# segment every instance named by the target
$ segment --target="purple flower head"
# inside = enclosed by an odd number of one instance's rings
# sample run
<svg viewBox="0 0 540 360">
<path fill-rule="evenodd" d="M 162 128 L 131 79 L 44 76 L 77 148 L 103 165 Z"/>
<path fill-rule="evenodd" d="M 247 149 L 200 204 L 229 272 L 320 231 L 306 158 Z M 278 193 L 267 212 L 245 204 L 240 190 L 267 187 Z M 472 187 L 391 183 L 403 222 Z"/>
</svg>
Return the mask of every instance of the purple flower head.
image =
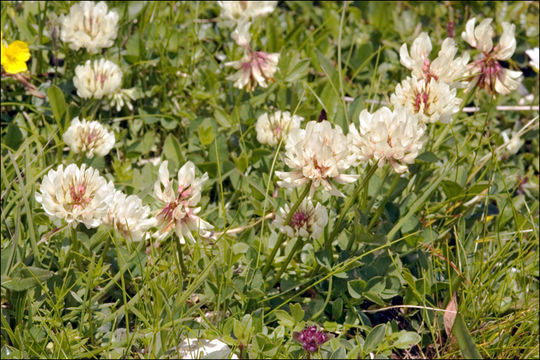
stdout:
<svg viewBox="0 0 540 360">
<path fill-rule="evenodd" d="M 317 326 L 309 326 L 300 332 L 301 333 L 295 332 L 293 334 L 293 338 L 302 344 L 303 348 L 310 353 L 314 353 L 318 351 L 320 346 L 324 343 L 330 339 L 330 335 L 321 330 L 317 330 Z"/>
</svg>

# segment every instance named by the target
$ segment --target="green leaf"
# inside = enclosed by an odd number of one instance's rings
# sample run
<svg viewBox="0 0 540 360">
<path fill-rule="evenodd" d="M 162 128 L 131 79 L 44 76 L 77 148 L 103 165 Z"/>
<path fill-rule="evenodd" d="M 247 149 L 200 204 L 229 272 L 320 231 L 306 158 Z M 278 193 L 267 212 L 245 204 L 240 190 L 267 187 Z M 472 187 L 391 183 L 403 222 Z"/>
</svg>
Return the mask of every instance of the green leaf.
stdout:
<svg viewBox="0 0 540 360">
<path fill-rule="evenodd" d="M 378 345 L 382 342 L 385 337 L 386 331 L 386 324 L 379 324 L 371 330 L 371 331 L 366 338 L 364 345 L 364 352 L 368 353 L 373 351 L 377 349 Z"/>
<path fill-rule="evenodd" d="M 293 82 L 305 77 L 309 70 L 309 67 L 310 63 L 308 59 L 305 59 L 298 62 L 286 77 L 285 80 L 287 82 Z"/>
<path fill-rule="evenodd" d="M 472 337 L 460 313 L 458 313 L 455 319 L 454 325 L 452 329 L 453 332 L 456 337 L 459 346 L 464 358 L 473 359 L 471 358 L 479 359 L 483 357 L 479 353 Z"/>
<path fill-rule="evenodd" d="M 335 67 L 331 64 L 330 60 L 320 51 L 316 48 L 317 60 L 318 60 L 322 70 L 327 73 L 330 79 L 329 78 L 330 82 L 332 78 L 336 71 Z"/>
<path fill-rule="evenodd" d="M 352 297 L 356 299 L 360 299 L 365 290 L 366 286 L 366 282 L 364 280 L 358 279 L 357 279 L 347 282 L 347 285 L 348 291 L 351 296 Z"/>
<path fill-rule="evenodd" d="M 2 139 L 4 144 L 9 147 L 13 150 L 17 150 L 24 140 L 23 135 L 18 126 L 14 124 L 10 124 L 7 129 L 6 133 L 5 138 Z"/>
<path fill-rule="evenodd" d="M 393 28 L 392 19 L 392 11 L 389 12 L 388 3 L 384 2 L 370 2 L 368 7 L 369 11 L 369 18 L 372 25 L 378 29 L 382 33 L 386 33 Z"/>
<path fill-rule="evenodd" d="M 464 191 L 462 187 L 456 183 L 452 181 L 448 180 L 443 180 L 441 183 L 443 190 L 445 194 L 448 198 L 452 198 L 459 195 L 464 193 Z"/>
<path fill-rule="evenodd" d="M 198 130 L 199 139 L 202 145 L 208 145 L 212 143 L 215 139 L 215 135 L 214 130 L 211 123 L 205 119 L 198 127 L 197 132 Z"/>
<path fill-rule="evenodd" d="M 379 295 L 379 294 L 372 291 L 367 291 L 364 295 L 367 299 L 381 306 L 385 306 L 386 305 L 385 303 Z"/>
<path fill-rule="evenodd" d="M 234 254 L 236 255 L 237 254 L 245 253 L 249 250 L 250 246 L 248 244 L 240 242 L 235 243 L 232 248 Z"/>
<path fill-rule="evenodd" d="M 331 256 L 328 250 L 324 249 L 320 250 L 315 253 L 316 261 L 322 266 L 328 269 L 331 269 Z"/>
<path fill-rule="evenodd" d="M 292 316 L 296 322 L 299 322 L 303 320 L 304 316 L 304 310 L 303 310 L 301 305 L 297 303 L 290 305 L 290 308 Z"/>
<path fill-rule="evenodd" d="M 403 225 L 401 231 L 402 229 L 402 233 L 408 233 L 416 229 L 419 224 L 420 226 L 420 223 L 418 219 L 415 215 L 413 215 L 408 218 L 408 219 Z"/>
<path fill-rule="evenodd" d="M 293 328 L 295 324 L 295 322 L 293 318 L 292 318 L 290 314 L 283 310 L 276 310 L 275 313 L 276 318 L 277 318 L 279 323 L 285 327 L 289 328 Z"/>
<path fill-rule="evenodd" d="M 408 349 L 417 344 L 421 341 L 421 337 L 418 333 L 410 331 L 406 331 L 402 330 L 397 334 L 398 336 L 397 340 L 393 343 L 393 346 L 400 349 Z"/>
<path fill-rule="evenodd" d="M 63 116 L 66 110 L 66 104 L 64 95 L 62 91 L 59 87 L 53 85 L 48 88 L 47 93 L 51 107 L 52 112 L 54 117 L 59 124 L 63 123 L 62 122 Z"/>
<path fill-rule="evenodd" d="M 231 126 L 230 120 L 230 116 L 223 111 L 222 109 L 216 108 L 214 112 L 214 116 L 218 123 L 220 125 L 225 128 L 230 128 Z"/>
<path fill-rule="evenodd" d="M 432 163 L 436 162 L 440 160 L 434 153 L 430 152 L 425 152 L 421 154 L 415 159 L 425 162 Z"/>
<path fill-rule="evenodd" d="M 166 159 L 174 163 L 175 163 L 176 167 L 185 162 L 185 161 L 180 144 L 172 134 L 169 134 L 165 140 L 163 147 L 163 152 Z"/>
<path fill-rule="evenodd" d="M 233 153 L 231 156 L 235 164 L 240 171 L 240 172 L 244 173 L 247 169 L 249 165 L 250 161 L 250 158 L 248 154 L 244 153 L 243 153 L 239 156 L 235 156 Z"/>
<path fill-rule="evenodd" d="M 23 269 L 14 271 L 15 275 L 12 277 L 2 277 L 1 285 L 6 288 L 13 291 L 23 291 L 31 288 L 38 285 L 53 276 L 54 272 L 47 270 L 31 266 Z"/>
<path fill-rule="evenodd" d="M 335 319 L 339 319 L 341 316 L 343 312 L 343 298 L 339 297 L 333 302 L 332 307 L 332 315 L 334 318 Z"/>
<path fill-rule="evenodd" d="M 140 52 L 139 41 L 139 37 L 137 36 L 130 36 L 127 41 L 125 46 L 126 52 L 124 56 L 124 58 L 128 63 L 132 64 L 136 62 L 140 59 L 141 54 Z"/>
<path fill-rule="evenodd" d="M 139 144 L 136 149 L 136 151 L 140 152 L 143 156 L 149 153 L 153 145 L 156 138 L 156 136 L 153 132 L 149 131 L 147 132 L 146 132 L 142 140 Z"/>
</svg>

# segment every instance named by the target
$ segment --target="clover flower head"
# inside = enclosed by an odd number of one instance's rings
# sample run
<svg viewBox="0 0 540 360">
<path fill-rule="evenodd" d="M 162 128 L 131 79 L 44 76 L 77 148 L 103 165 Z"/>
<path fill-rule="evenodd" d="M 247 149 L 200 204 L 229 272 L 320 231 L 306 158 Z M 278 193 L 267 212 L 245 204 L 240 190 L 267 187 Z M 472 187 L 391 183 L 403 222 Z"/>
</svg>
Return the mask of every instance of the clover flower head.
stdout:
<svg viewBox="0 0 540 360">
<path fill-rule="evenodd" d="M 461 99 L 456 97 L 456 88 L 452 89 L 447 83 L 432 78 L 428 79 L 417 79 L 414 75 L 409 77 L 396 86 L 395 93 L 391 95 L 391 103 L 395 106 L 401 106 L 406 108 L 419 117 L 422 122 L 427 123 L 440 122 L 447 123 L 451 120 L 453 115 L 459 111 L 459 107 L 461 103 Z"/>
<path fill-rule="evenodd" d="M 115 143 L 115 139 L 114 132 L 110 131 L 110 132 L 100 123 L 96 121 L 91 121 L 89 122 L 84 119 L 80 120 L 76 116 L 72 121 L 71 125 L 63 135 L 63 140 L 70 148 L 75 153 L 85 152 L 86 157 L 91 158 L 95 155 L 104 156 L 109 153 Z"/>
<path fill-rule="evenodd" d="M 218 339 L 211 340 L 191 338 L 185 338 L 176 348 L 181 359 L 201 359 L 205 358 L 214 359 L 238 359 L 238 355 L 234 354 L 227 344 Z"/>
<path fill-rule="evenodd" d="M 239 46 L 248 47 L 251 40 L 249 29 L 251 25 L 251 21 L 256 17 L 263 16 L 273 12 L 277 4 L 277 1 L 218 1 L 218 3 L 221 8 L 221 17 L 225 19 L 225 23 L 236 27 L 232 34 L 232 38 Z"/>
<path fill-rule="evenodd" d="M 221 8 L 221 16 L 226 19 L 237 23 L 246 22 L 256 17 L 263 16 L 273 12 L 277 4 L 277 1 L 218 1 L 218 3 Z"/>
<path fill-rule="evenodd" d="M 96 227 L 100 225 L 108 210 L 109 204 L 112 198 L 114 190 L 114 186 L 112 182 L 108 182 L 101 176 L 97 170 L 82 164 L 80 168 L 75 164 L 70 164 L 64 169 L 62 164 L 55 170 L 51 169 L 44 178 L 36 195 L 36 201 L 42 204 L 45 211 L 50 217 L 61 219 L 74 227 L 79 223 L 83 223 L 88 228 Z"/>
<path fill-rule="evenodd" d="M 276 218 L 273 223 L 276 228 L 285 233 L 290 237 L 297 237 L 318 239 L 328 222 L 328 213 L 326 208 L 318 202 L 316 206 L 314 206 L 310 198 L 306 197 L 292 216 L 289 224 L 285 224 L 285 221 L 289 213 L 290 209 L 287 204 L 276 213 Z"/>
<path fill-rule="evenodd" d="M 257 139 L 260 143 L 264 143 L 273 146 L 277 145 L 281 140 L 281 139 L 286 137 L 290 130 L 300 128 L 300 123 L 304 120 L 302 116 L 292 115 L 287 111 L 283 112 L 279 110 L 273 113 L 264 113 L 258 117 L 256 125 Z"/>
<path fill-rule="evenodd" d="M 286 141 L 286 150 L 284 162 L 293 171 L 287 172 L 276 171 L 276 175 L 281 179 L 278 185 L 290 188 L 298 187 L 311 182 L 311 194 L 317 187 L 321 186 L 332 195 L 339 196 L 344 196 L 335 186 L 332 181 L 343 184 L 353 182 L 358 179 L 358 175 L 347 174 L 343 173 L 352 165 L 349 155 L 349 144 L 347 138 L 340 127 L 333 128 L 330 122 L 325 120 L 321 122 L 313 121 L 308 122 L 305 130 L 298 128 L 290 131 Z"/>
<path fill-rule="evenodd" d="M 15 74 L 23 72 L 29 70 L 26 63 L 30 58 L 30 53 L 29 48 L 27 43 L 19 40 L 15 41 L 10 44 L 5 43 L 3 39 L 3 31 L 0 35 L 1 41 L 1 64 L 7 74 Z"/>
<path fill-rule="evenodd" d="M 360 113 L 358 130 L 354 124 L 350 124 L 348 136 L 352 148 L 351 161 L 358 163 L 366 161 L 371 161 L 382 167 L 388 161 L 397 173 L 402 173 L 408 170 L 406 165 L 414 162 L 425 141 L 425 127 L 416 116 L 404 107 L 396 107 L 393 112 L 388 107 L 383 107 L 372 114 L 365 110 Z"/>
<path fill-rule="evenodd" d="M 164 161 L 160 166 L 159 171 L 159 178 L 154 185 L 154 196 L 163 204 L 156 216 L 159 230 L 154 234 L 157 238 L 162 239 L 174 228 L 176 234 L 179 238 L 181 243 L 185 243 L 184 237 L 188 238 L 192 241 L 196 241 L 191 232 L 195 231 L 204 236 L 207 234 L 207 231 L 213 229 L 212 225 L 202 219 L 197 215 L 202 208 L 196 207 L 200 201 L 202 185 L 209 178 L 206 173 L 200 178 L 195 178 L 195 165 L 189 160 L 178 172 L 178 182 L 177 191 L 174 190 L 173 183 L 169 179 L 168 162 Z"/>
<path fill-rule="evenodd" d="M 246 87 L 247 91 L 253 90 L 257 84 L 265 89 L 268 85 L 267 82 L 274 82 L 274 75 L 277 70 L 277 65 L 279 61 L 280 53 L 267 53 L 260 51 L 252 51 L 247 48 L 243 57 L 240 61 L 236 61 L 225 63 L 225 66 L 231 66 L 239 71 L 226 78 L 234 82 L 234 87 L 241 89 Z"/>
<path fill-rule="evenodd" d="M 300 332 L 293 332 L 293 337 L 296 341 L 300 342 L 305 350 L 310 353 L 314 353 L 318 352 L 321 345 L 330 340 L 331 336 L 325 332 L 317 329 L 317 326 L 308 326 Z"/>
<path fill-rule="evenodd" d="M 76 87 L 78 95 L 82 98 L 91 98 L 100 99 L 116 93 L 120 91 L 122 80 L 122 72 L 119 66 L 112 62 L 103 58 L 95 61 L 87 60 L 84 65 L 80 65 L 75 68 L 75 75 L 73 79 L 74 86 Z"/>
<path fill-rule="evenodd" d="M 457 51 L 457 47 L 453 38 L 446 38 L 443 42 L 437 58 L 431 61 L 429 58 L 432 48 L 431 40 L 428 34 L 423 32 L 414 40 L 409 54 L 406 43 L 400 49 L 400 58 L 401 64 L 412 71 L 412 75 L 419 79 L 424 79 L 428 81 L 433 78 L 437 80 L 442 81 L 453 87 L 459 87 L 465 85 L 458 80 L 465 75 L 467 70 L 466 66 L 470 58 L 467 52 L 462 57 L 455 58 Z"/>
<path fill-rule="evenodd" d="M 493 46 L 493 38 L 495 33 L 491 25 L 492 19 L 490 18 L 485 19 L 475 28 L 476 18 L 472 18 L 466 24 L 466 29 L 462 34 L 462 38 L 472 47 L 477 49 L 481 52 L 468 67 L 467 75 L 470 81 L 467 91 L 471 91 L 475 87 L 484 88 L 490 93 L 508 94 L 519 86 L 522 73 L 519 71 L 510 70 L 502 67 L 499 61 L 506 61 L 512 56 L 516 48 L 515 29 L 515 25 L 507 22 L 502 22 L 503 32 L 500 38 L 498 45 Z"/>
<path fill-rule="evenodd" d="M 112 227 L 121 234 L 124 238 L 136 241 L 140 241 L 151 226 L 155 225 L 155 219 L 150 217 L 150 208 L 143 205 L 141 199 L 135 195 L 127 195 L 120 191 L 114 190 L 112 198 L 107 213 L 103 220 L 103 224 Z"/>
<path fill-rule="evenodd" d="M 112 46 L 117 34 L 119 16 L 116 11 L 109 11 L 106 3 L 102 1 L 96 4 L 90 1 L 82 1 L 70 7 L 70 13 L 60 18 L 61 24 L 60 36 L 63 42 L 69 43 L 69 47 L 73 50 L 78 50 L 85 47 L 90 53 L 94 54 L 103 48 L 107 48 Z"/>
</svg>

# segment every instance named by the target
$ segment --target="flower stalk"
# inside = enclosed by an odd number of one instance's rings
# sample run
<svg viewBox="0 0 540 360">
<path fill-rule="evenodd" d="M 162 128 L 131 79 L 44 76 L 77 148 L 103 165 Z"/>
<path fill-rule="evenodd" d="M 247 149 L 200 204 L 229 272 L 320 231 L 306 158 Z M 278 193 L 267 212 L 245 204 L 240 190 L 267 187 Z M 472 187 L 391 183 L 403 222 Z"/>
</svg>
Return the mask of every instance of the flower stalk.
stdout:
<svg viewBox="0 0 540 360">
<path fill-rule="evenodd" d="M 173 237 L 175 240 L 178 256 L 181 269 L 182 273 L 182 276 L 186 276 L 189 273 L 185 265 L 183 258 L 182 244 L 181 244 L 179 239 L 177 236 L 173 236 Z"/>
<path fill-rule="evenodd" d="M 371 219 L 368 225 L 367 230 L 368 230 L 372 228 L 379 218 L 385 206 L 396 187 L 399 182 L 400 176 L 399 174 L 395 174 L 392 182 L 383 200 L 378 207 L 375 213 Z"/>
<path fill-rule="evenodd" d="M 76 227 L 71 227 L 71 243 L 70 250 L 68 254 L 68 256 L 72 256 L 74 257 L 79 271 L 83 272 L 83 269 L 81 261 L 79 252 L 80 248 L 80 242 L 78 238 L 77 237 L 77 232 Z"/>
<path fill-rule="evenodd" d="M 302 238 L 298 237 L 293 247 L 289 253 L 285 261 L 281 267 L 278 273 L 274 279 L 272 283 L 271 287 L 274 287 L 281 279 L 281 277 L 284 272 L 288 266 L 290 262 L 298 250 L 300 250 L 303 246 L 304 242 Z"/>
<path fill-rule="evenodd" d="M 369 183 L 370 179 L 377 169 L 377 165 L 368 165 L 366 174 L 364 178 L 364 181 L 355 188 L 354 193 L 350 195 L 344 205 L 337 221 L 334 223 L 332 231 L 329 237 L 326 238 L 325 244 L 325 248 L 333 255 L 332 242 L 335 238 L 341 229 L 341 225 L 348 211 L 356 200 L 361 190 Z"/>
<path fill-rule="evenodd" d="M 280 233 L 278 237 L 277 241 L 272 251 L 262 272 L 263 277 L 265 277 L 270 269 L 271 266 L 276 255 L 278 250 L 285 239 L 284 233 Z M 305 186 L 303 191 L 295 203 L 292 207 L 287 217 L 284 222 L 284 225 L 288 225 L 290 222 L 293 216 L 303 200 L 309 193 L 311 186 L 311 180 Z"/>
</svg>

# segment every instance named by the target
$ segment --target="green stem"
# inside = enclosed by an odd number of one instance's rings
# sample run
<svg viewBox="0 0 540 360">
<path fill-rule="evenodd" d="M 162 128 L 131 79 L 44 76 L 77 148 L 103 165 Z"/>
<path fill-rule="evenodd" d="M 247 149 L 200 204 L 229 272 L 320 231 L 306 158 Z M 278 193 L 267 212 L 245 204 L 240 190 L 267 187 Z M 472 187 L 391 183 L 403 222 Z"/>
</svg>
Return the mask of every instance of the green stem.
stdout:
<svg viewBox="0 0 540 360">
<path fill-rule="evenodd" d="M 335 238 L 341 230 L 341 225 L 345 217 L 347 212 L 353 204 L 357 198 L 360 192 L 369 181 L 372 176 L 375 172 L 378 167 L 375 165 L 368 165 L 366 175 L 362 183 L 358 185 L 355 189 L 353 193 L 347 200 L 342 210 L 338 219 L 334 224 L 331 234 L 325 240 L 325 248 L 329 251 L 330 255 L 330 259 L 333 259 L 333 252 L 332 243 Z M 320 265 L 316 264 L 312 271 L 310 275 L 312 277 L 316 275 L 320 269 Z M 347 245 L 347 250 L 351 250 L 352 242 Z"/>
<path fill-rule="evenodd" d="M 330 300 L 330 298 L 332 293 L 333 285 L 333 276 L 330 276 L 328 286 L 328 291 L 327 296 L 323 305 L 319 311 L 318 311 L 310 318 L 314 321 L 323 313 Z"/>
<path fill-rule="evenodd" d="M 92 310 L 91 291 L 93 289 L 93 285 L 94 277 L 93 279 L 94 261 L 95 257 L 93 254 L 90 261 L 90 271 L 88 272 L 89 278 L 87 290 L 86 295 L 86 299 L 88 300 L 87 305 L 87 310 L 89 327 L 88 332 L 89 330 L 90 344 L 95 345 L 94 327 Z M 83 317 L 80 318 L 83 319 Z M 82 330 L 82 325 L 81 328 Z"/>
<path fill-rule="evenodd" d="M 395 174 L 393 181 L 384 198 L 380 205 L 378 207 L 375 214 L 374 215 L 370 221 L 368 225 L 367 230 L 371 229 L 372 227 L 376 222 L 379 218 L 383 210 L 386 203 L 388 202 L 389 198 L 395 189 L 397 185 L 399 182 L 400 176 L 399 174 Z"/>
<path fill-rule="evenodd" d="M 77 237 L 77 232 L 76 227 L 71 227 L 71 238 L 70 255 L 74 257 L 79 271 L 83 272 L 83 269 L 81 261 L 79 252 L 80 248 L 80 243 Z"/>
<path fill-rule="evenodd" d="M 174 236 L 177 249 L 178 256 L 181 269 L 183 277 L 184 275 L 185 277 L 188 273 L 188 272 L 183 259 L 183 253 L 181 244 L 179 239 L 178 236 Z"/>
<path fill-rule="evenodd" d="M 304 190 L 290 210 L 285 220 L 283 225 L 286 226 L 289 224 L 292 217 L 293 216 L 303 200 L 308 194 L 310 190 L 311 186 L 311 181 L 305 186 Z M 281 232 L 273 249 L 262 272 L 263 278 L 267 275 L 268 271 L 269 271 L 274 259 L 277 252 L 285 238 L 284 234 L 285 233 Z"/>
<path fill-rule="evenodd" d="M 111 241 L 111 236 L 110 233 L 106 240 L 104 247 L 102 250 L 102 255 L 101 253 L 102 258 L 102 262 L 105 262 L 105 259 L 108 251 L 110 247 Z"/>
<path fill-rule="evenodd" d="M 295 243 L 293 247 L 289 253 L 286 259 L 272 283 L 273 284 L 269 287 L 274 287 L 274 285 L 278 283 L 281 279 L 281 277 L 290 262 L 298 250 L 302 248 L 303 242 L 302 238 L 297 238 Z"/>
<path fill-rule="evenodd" d="M 344 220 L 346 215 L 348 211 L 352 206 L 356 200 L 361 190 L 368 184 L 370 179 L 377 169 L 377 165 L 368 165 L 368 170 L 366 175 L 362 183 L 358 185 L 353 194 L 349 196 L 347 200 L 342 208 L 340 215 L 338 219 L 334 224 L 332 231 L 330 235 L 326 240 L 325 247 L 330 253 L 332 255 L 333 253 L 331 244 L 337 235 L 341 230 L 341 225 Z"/>
</svg>

